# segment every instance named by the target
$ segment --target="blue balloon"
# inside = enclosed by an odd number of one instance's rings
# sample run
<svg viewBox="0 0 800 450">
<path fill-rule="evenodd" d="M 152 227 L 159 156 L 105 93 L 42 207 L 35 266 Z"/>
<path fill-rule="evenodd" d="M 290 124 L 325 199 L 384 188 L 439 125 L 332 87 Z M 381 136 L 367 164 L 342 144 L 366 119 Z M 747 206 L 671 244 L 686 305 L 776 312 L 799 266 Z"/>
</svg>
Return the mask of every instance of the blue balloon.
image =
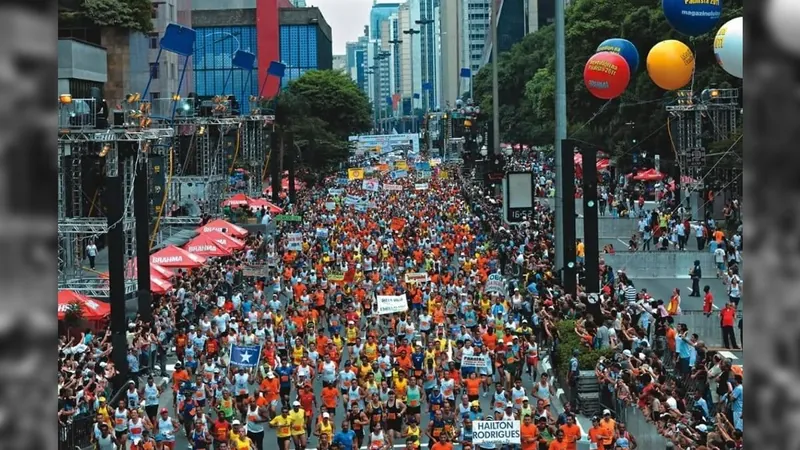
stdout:
<svg viewBox="0 0 800 450">
<path fill-rule="evenodd" d="M 628 64 L 632 75 L 638 68 L 639 60 L 639 54 L 637 48 L 628 40 L 620 38 L 613 38 L 603 41 L 597 48 L 596 52 L 601 52 L 605 51 L 619 54 Z"/>
<path fill-rule="evenodd" d="M 721 16 L 722 10 L 722 0 L 662 0 L 662 9 L 666 19 L 671 26 L 677 31 L 688 36 L 698 36 L 706 33 L 714 29 Z"/>
</svg>

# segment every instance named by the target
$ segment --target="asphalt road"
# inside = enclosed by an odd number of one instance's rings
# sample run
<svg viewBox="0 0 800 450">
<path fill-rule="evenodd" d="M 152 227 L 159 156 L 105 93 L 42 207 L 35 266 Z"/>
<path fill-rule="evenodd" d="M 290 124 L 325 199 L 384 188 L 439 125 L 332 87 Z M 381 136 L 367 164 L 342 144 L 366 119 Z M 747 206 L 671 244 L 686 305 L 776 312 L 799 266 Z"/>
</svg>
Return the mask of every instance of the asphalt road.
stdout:
<svg viewBox="0 0 800 450">
<path fill-rule="evenodd" d="M 647 289 L 648 293 L 656 299 L 663 299 L 666 303 L 672 295 L 672 290 L 677 287 L 681 290 L 681 308 L 684 310 L 702 310 L 703 297 L 690 297 L 691 289 L 691 279 L 663 279 L 634 279 L 633 281 L 637 290 Z M 715 299 L 714 304 L 719 308 L 723 307 L 727 299 L 727 293 L 726 288 L 723 284 L 721 279 L 713 277 L 702 279 L 700 285 L 701 291 L 706 284 L 710 287 Z"/>
<path fill-rule="evenodd" d="M 171 390 L 167 389 L 161 397 L 160 407 L 166 407 L 171 411 L 170 415 L 175 418 Z M 421 416 L 421 429 L 423 434 L 421 447 L 428 447 L 428 439 L 424 434 L 427 428 L 429 420 L 427 409 L 423 405 L 423 412 Z M 264 448 L 272 449 L 276 444 L 275 431 L 265 426 Z M 181 430 L 176 437 L 176 449 L 191 448 L 185 435 Z M 334 418 L 335 430 L 341 429 L 341 423 L 344 417 L 344 410 L 343 405 L 339 404 Z M 479 398 L 483 413 L 492 412 L 491 394 Z M 529 375 L 523 375 L 523 385 L 527 390 L 529 398 L 533 399 L 531 394 L 534 381 Z M 556 394 L 552 399 L 554 414 L 562 412 L 563 407 Z M 591 426 L 590 418 L 579 416 L 578 422 L 584 432 Z M 318 442 L 317 438 L 313 435 L 308 438 L 307 450 L 316 450 Z M 314 391 L 319 401 L 322 385 L 319 376 L 314 385 Z M 539 373 L 550 368 L 548 358 L 546 357 L 540 362 Z M 405 440 L 395 440 L 394 448 L 405 448 Z M 174 366 L 168 363 L 167 369 L 170 374 Z M 296 392 L 293 388 L 291 399 L 294 400 Z M 209 414 L 209 419 L 213 420 L 215 416 Z M 366 445 L 362 445 L 361 449 L 367 449 Z M 313 422 L 316 423 L 316 414 Z"/>
</svg>

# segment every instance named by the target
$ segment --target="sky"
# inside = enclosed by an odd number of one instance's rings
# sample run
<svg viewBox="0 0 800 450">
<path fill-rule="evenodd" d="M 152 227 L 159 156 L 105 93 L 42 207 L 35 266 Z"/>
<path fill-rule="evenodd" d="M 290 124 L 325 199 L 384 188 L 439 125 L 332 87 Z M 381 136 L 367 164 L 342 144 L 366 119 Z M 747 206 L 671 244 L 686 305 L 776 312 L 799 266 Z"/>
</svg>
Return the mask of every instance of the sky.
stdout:
<svg viewBox="0 0 800 450">
<path fill-rule="evenodd" d="M 307 6 L 316 6 L 320 9 L 325 19 L 330 26 L 332 31 L 333 41 L 333 54 L 345 54 L 346 42 L 357 40 L 358 37 L 363 35 L 364 27 L 369 23 L 369 15 L 372 4 L 372 0 L 307 0 Z"/>
</svg>

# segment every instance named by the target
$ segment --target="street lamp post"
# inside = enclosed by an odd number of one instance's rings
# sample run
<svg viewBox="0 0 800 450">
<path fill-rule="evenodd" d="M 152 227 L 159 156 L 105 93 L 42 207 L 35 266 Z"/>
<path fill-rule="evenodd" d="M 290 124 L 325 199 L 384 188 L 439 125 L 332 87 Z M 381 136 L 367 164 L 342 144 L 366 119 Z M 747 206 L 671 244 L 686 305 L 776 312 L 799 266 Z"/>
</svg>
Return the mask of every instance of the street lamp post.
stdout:
<svg viewBox="0 0 800 450">
<path fill-rule="evenodd" d="M 414 96 L 413 98 L 415 88 L 414 83 L 414 69 L 413 52 L 414 34 L 421 34 L 421 31 L 413 28 L 406 29 L 408 30 L 403 30 L 403 34 L 409 35 L 410 43 L 410 56 L 411 88 L 412 98 L 411 96 L 412 104 L 412 133 L 416 131 L 416 116 L 414 110 Z"/>
<path fill-rule="evenodd" d="M 393 46 L 395 56 L 393 57 L 395 58 L 392 62 L 393 65 L 398 57 L 398 46 L 403 43 L 403 39 L 394 39 L 387 42 Z M 394 108 L 394 101 L 393 104 L 393 118 L 392 123 L 394 123 L 394 119 L 396 119 L 396 112 Z M 392 86 L 391 92 L 393 95 L 399 93 L 394 90 L 394 86 Z M 402 75 L 397 73 L 396 72 L 395 76 L 402 80 Z"/>
</svg>

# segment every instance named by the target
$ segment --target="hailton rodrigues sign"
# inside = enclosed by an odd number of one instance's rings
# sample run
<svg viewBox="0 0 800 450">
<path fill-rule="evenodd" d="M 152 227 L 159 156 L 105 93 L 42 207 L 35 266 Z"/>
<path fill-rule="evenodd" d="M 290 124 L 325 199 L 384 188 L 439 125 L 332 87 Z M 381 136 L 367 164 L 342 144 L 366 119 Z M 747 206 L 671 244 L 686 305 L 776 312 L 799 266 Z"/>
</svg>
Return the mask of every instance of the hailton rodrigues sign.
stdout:
<svg viewBox="0 0 800 450">
<path fill-rule="evenodd" d="M 483 444 L 499 444 L 504 445 L 513 444 L 520 445 L 521 441 L 521 425 L 519 420 L 500 420 L 498 421 L 474 421 L 472 425 L 473 435 L 472 443 L 479 446 Z"/>
</svg>

